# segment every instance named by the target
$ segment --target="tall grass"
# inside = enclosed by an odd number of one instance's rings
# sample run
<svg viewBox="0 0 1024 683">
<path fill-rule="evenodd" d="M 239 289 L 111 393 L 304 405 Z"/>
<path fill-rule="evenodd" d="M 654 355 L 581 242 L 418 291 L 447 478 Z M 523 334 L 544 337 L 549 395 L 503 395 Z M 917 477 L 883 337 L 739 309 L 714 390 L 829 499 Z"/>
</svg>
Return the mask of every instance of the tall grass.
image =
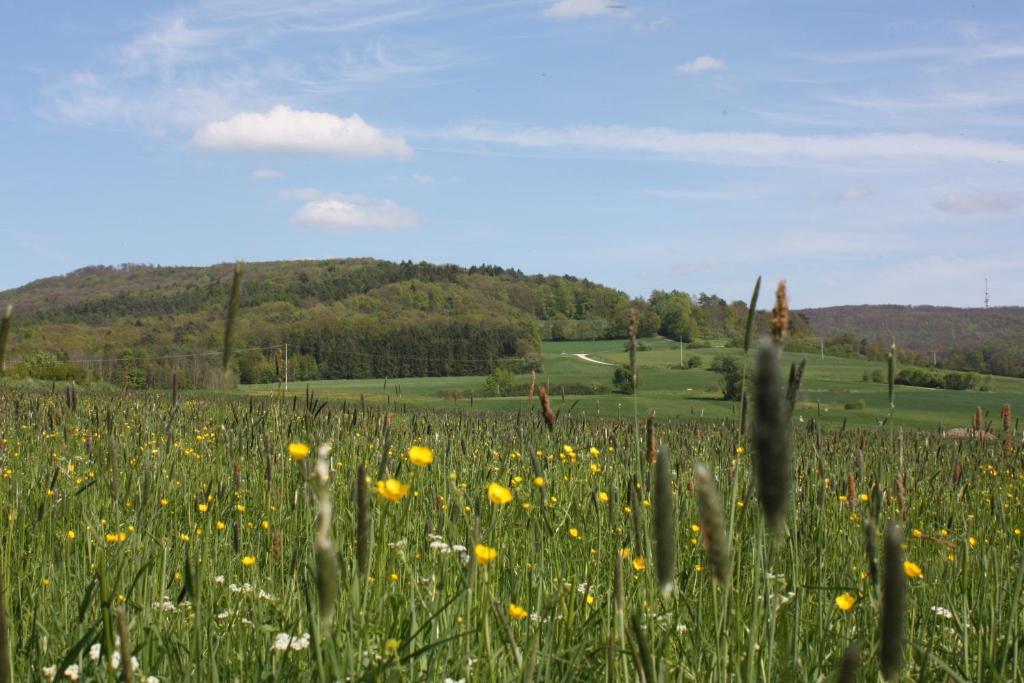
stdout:
<svg viewBox="0 0 1024 683">
<path fill-rule="evenodd" d="M 78 409 L 70 412 L 64 392 L 0 387 L 0 508 L 7 526 L 0 540 L 0 568 L 8 629 L 0 654 L 8 651 L 18 681 L 77 666 L 81 681 L 157 675 L 161 681 L 419 680 L 833 680 L 859 664 L 861 679 L 1008 681 L 1024 679 L 1021 635 L 1022 469 L 993 446 L 970 439 L 957 445 L 958 485 L 950 486 L 952 451 L 931 432 L 905 431 L 901 440 L 887 428 L 824 432 L 805 423 L 790 429 L 777 347 L 770 341 L 758 348 L 753 375 L 753 436 L 738 443 L 735 421 L 658 420 L 658 456 L 652 466 L 643 457 L 646 436 L 631 429 L 632 418 L 595 419 L 565 411 L 549 425 L 537 408 L 509 414 L 412 410 L 408 405 L 270 398 L 249 400 L 182 392 L 175 409 L 163 395 L 79 389 Z M 430 448 L 433 462 L 416 464 L 406 455 L 413 444 Z M 906 538 L 878 531 L 905 514 Z M 292 442 L 308 443 L 316 458 L 290 455 Z M 384 476 L 409 489 L 378 485 L 375 475 L 385 461 Z M 507 488 L 511 499 L 490 497 L 490 483 Z M 920 567 L 917 579 L 904 574 L 903 559 Z M 106 668 L 113 652 L 120 652 L 121 668 Z M 126 652 L 140 664 L 125 674 Z M 905 481 L 903 503 L 895 487 L 898 475 Z M 872 579 L 878 543 L 878 589 Z"/>
</svg>

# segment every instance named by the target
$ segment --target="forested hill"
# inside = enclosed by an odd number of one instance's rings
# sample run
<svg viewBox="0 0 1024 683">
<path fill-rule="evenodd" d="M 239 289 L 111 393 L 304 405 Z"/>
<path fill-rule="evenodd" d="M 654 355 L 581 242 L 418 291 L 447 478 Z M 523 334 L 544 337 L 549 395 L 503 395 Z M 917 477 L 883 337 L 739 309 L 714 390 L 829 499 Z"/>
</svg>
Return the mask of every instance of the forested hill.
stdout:
<svg viewBox="0 0 1024 683">
<path fill-rule="evenodd" d="M 502 358 L 532 359 L 539 350 L 541 337 L 599 338 L 625 336 L 631 303 L 627 294 L 585 280 L 566 276 L 539 276 L 491 266 L 465 268 L 449 265 L 352 259 L 316 261 L 288 261 L 245 264 L 237 345 L 241 349 L 236 360 L 242 381 L 273 381 L 278 372 L 275 347 L 289 343 L 291 376 L 298 378 L 471 374 L 489 371 Z M 10 352 L 11 366 L 33 376 L 46 375 L 40 367 L 58 360 L 75 361 L 63 369 L 83 368 L 106 380 L 140 385 L 165 383 L 174 369 L 185 383 L 203 384 L 218 359 L 190 354 L 219 349 L 233 263 L 204 267 L 166 267 L 135 265 L 89 267 L 0 293 L 0 304 L 14 304 L 15 314 Z"/>
<path fill-rule="evenodd" d="M 856 305 L 808 309 L 798 311 L 810 324 L 817 335 L 832 347 L 848 346 L 863 353 L 873 346 L 886 346 L 894 339 L 898 347 L 919 353 L 927 362 L 934 356 L 946 367 L 1019 376 L 1024 369 L 1024 307 L 965 308 L 926 306 L 876 305 Z"/>
</svg>

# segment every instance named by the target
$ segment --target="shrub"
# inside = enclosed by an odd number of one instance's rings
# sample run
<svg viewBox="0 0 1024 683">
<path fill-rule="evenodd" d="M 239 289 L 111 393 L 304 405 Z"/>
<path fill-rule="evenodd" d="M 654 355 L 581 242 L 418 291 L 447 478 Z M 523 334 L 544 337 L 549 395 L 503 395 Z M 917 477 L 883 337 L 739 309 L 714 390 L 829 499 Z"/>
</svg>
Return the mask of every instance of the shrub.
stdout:
<svg viewBox="0 0 1024 683">
<path fill-rule="evenodd" d="M 866 405 L 863 400 L 856 400 L 844 404 L 844 408 L 847 410 L 859 410 L 864 409 Z"/>
<path fill-rule="evenodd" d="M 743 373 L 741 364 L 735 357 L 727 356 L 716 356 L 710 366 L 711 370 L 721 375 L 724 383 L 723 392 L 723 399 L 731 401 L 737 401 L 741 398 L 743 386 Z"/>
<path fill-rule="evenodd" d="M 628 366 L 624 365 L 616 368 L 613 375 L 613 385 L 617 392 L 625 394 L 634 394 L 636 387 L 633 376 Z"/>
</svg>

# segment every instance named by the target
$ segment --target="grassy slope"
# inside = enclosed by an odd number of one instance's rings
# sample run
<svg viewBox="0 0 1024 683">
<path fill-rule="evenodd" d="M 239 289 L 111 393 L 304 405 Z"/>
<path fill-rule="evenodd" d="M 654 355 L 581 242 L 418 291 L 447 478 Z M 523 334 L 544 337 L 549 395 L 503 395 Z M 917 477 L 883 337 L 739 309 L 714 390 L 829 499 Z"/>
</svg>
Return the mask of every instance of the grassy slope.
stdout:
<svg viewBox="0 0 1024 683">
<path fill-rule="evenodd" d="M 719 376 L 706 369 L 716 355 L 739 351 L 721 348 L 685 350 L 684 356 L 699 355 L 704 360 L 702 369 L 678 370 L 679 356 L 678 345 L 668 340 L 647 340 L 650 350 L 637 353 L 641 386 L 635 408 L 640 416 L 653 409 L 659 417 L 726 417 L 734 415 L 739 405 L 720 400 Z M 804 386 L 797 412 L 805 421 L 813 417 L 832 424 L 846 419 L 851 426 L 876 423 L 887 416 L 887 385 L 862 382 L 862 373 L 884 367 L 868 361 L 808 355 Z M 1024 401 L 1024 379 L 993 378 L 994 392 L 956 391 L 897 386 L 896 419 L 901 424 L 930 428 L 968 425 L 978 405 L 997 420 L 1000 407 L 1007 402 L 1018 409 Z M 458 403 L 467 408 L 469 391 L 480 392 L 484 377 L 443 377 L 388 380 L 386 395 L 383 380 L 346 380 L 313 382 L 290 385 L 291 392 L 303 393 L 307 386 L 320 397 L 384 401 L 386 396 L 394 400 L 399 389 L 403 402 L 424 407 L 451 406 L 451 399 L 440 398 L 439 392 L 459 391 L 464 397 Z M 563 406 L 557 387 L 559 383 L 611 385 L 612 367 L 579 360 L 570 353 L 587 353 L 593 358 L 615 364 L 628 362 L 622 341 L 548 342 L 544 344 L 544 372 L 537 381 L 551 383 L 555 409 Z M 633 398 L 619 394 L 606 393 L 579 397 L 567 396 L 566 405 L 579 401 L 574 410 L 592 415 L 632 415 Z M 474 398 L 474 409 L 509 410 L 529 409 L 525 397 Z M 274 385 L 254 385 L 241 388 L 245 392 L 259 394 L 275 391 Z M 846 410 L 844 404 L 863 399 L 866 409 Z M 785 353 L 785 363 L 798 362 L 805 354 Z M 529 375 L 516 377 L 518 383 L 529 383 Z"/>
</svg>

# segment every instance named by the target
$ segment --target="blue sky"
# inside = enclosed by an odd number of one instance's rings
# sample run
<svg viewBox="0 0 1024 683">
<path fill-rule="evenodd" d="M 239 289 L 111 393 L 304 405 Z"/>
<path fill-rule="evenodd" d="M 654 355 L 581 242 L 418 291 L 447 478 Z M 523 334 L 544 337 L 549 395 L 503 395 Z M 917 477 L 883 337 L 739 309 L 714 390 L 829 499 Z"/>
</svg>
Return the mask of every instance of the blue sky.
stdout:
<svg viewBox="0 0 1024 683">
<path fill-rule="evenodd" d="M 28 3 L 0 0 L 0 290 L 95 263 L 207 264 L 228 261 L 361 256 L 517 267 L 527 272 L 570 273 L 643 295 L 658 287 L 745 298 L 756 275 L 788 279 L 794 307 L 855 303 L 980 305 L 988 276 L 994 305 L 1024 305 L 1024 8 L 1014 2 L 685 2 L 681 0 L 484 0 L 212 1 L 175 3 Z"/>
</svg>

